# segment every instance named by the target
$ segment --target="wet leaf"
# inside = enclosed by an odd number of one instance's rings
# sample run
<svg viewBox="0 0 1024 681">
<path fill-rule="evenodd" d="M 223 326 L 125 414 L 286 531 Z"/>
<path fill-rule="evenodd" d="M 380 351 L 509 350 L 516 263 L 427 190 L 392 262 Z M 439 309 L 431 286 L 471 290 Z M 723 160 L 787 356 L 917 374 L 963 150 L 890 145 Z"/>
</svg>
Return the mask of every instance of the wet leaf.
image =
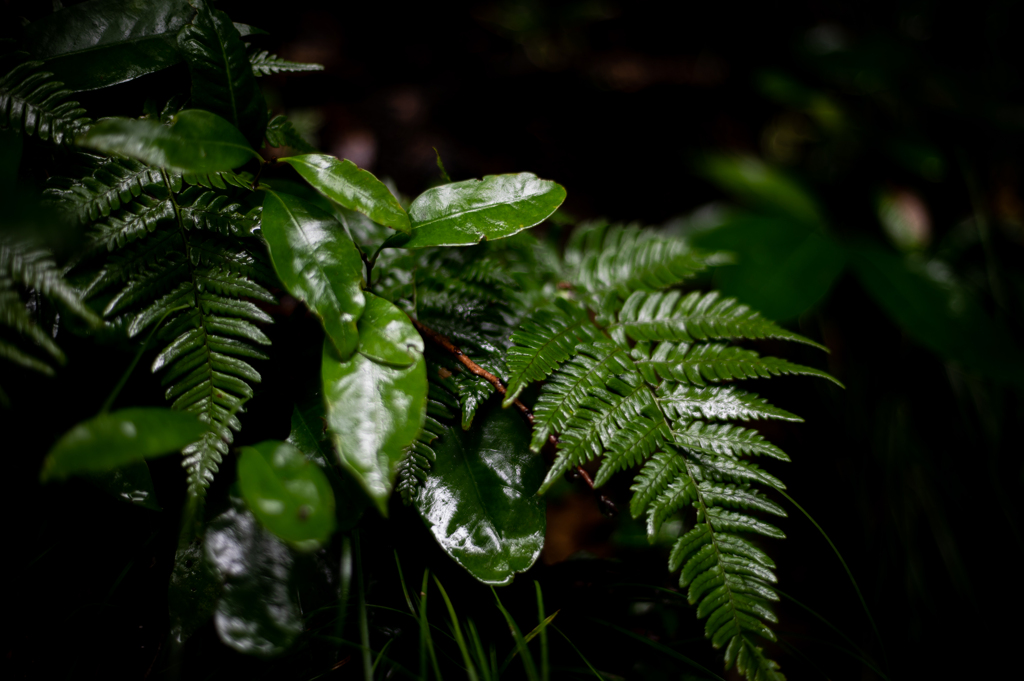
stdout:
<svg viewBox="0 0 1024 681">
<path fill-rule="evenodd" d="M 204 547 L 206 558 L 224 587 L 214 614 L 214 622 L 221 641 L 239 652 L 269 657 L 283 652 L 301 632 L 303 623 L 293 578 L 294 558 L 287 545 L 261 526 L 239 497 L 231 496 L 231 508 L 211 521 L 206 532 Z"/>
<path fill-rule="evenodd" d="M 111 471 L 93 476 L 92 482 L 108 493 L 121 500 L 143 508 L 158 511 L 162 509 L 157 502 L 154 485 L 148 465 L 142 460 Z"/>
<path fill-rule="evenodd" d="M 410 321 L 408 316 L 388 300 L 366 293 L 367 306 L 360 324 L 359 352 L 379 363 L 397 366 L 409 366 L 416 362 L 422 355 L 424 347 L 423 340 Z"/>
<path fill-rule="evenodd" d="M 391 354 L 415 351 L 416 361 L 408 366 L 398 367 L 378 362 L 362 352 L 362 339 L 359 351 L 346 361 L 339 361 L 325 341 L 321 371 L 326 402 L 328 427 L 340 463 L 359 483 L 383 515 L 387 515 L 387 501 L 393 488 L 398 465 L 404 455 L 404 450 L 417 436 L 425 418 L 427 385 L 426 364 L 422 354 L 422 340 L 416 346 L 406 331 L 397 325 L 395 315 L 388 313 L 360 319 L 359 332 L 372 346 L 391 341 L 394 345 Z M 381 354 L 380 348 L 368 348 Z"/>
<path fill-rule="evenodd" d="M 387 187 L 372 174 L 348 160 L 341 160 L 325 154 L 307 154 L 279 159 L 290 165 L 312 186 L 330 199 L 349 209 L 364 214 L 378 223 L 406 233 L 411 229 L 408 215 Z"/>
<path fill-rule="evenodd" d="M 195 11 L 186 0 L 94 0 L 64 8 L 25 26 L 25 43 L 33 58 L 45 60 L 45 68 L 73 91 L 91 90 L 129 81 L 176 64 L 183 59 L 176 46 L 177 33 L 194 16 Z"/>
<path fill-rule="evenodd" d="M 153 458 L 179 450 L 197 440 L 207 431 L 207 426 L 192 414 L 161 408 L 131 408 L 98 416 L 78 424 L 62 436 L 46 457 L 41 474 L 41 480 L 59 479 L 78 474 L 111 471 L 148 458 Z"/>
<path fill-rule="evenodd" d="M 196 109 L 186 109 L 177 114 L 169 127 L 156 121 L 115 118 L 100 121 L 77 139 L 78 145 L 107 153 L 133 158 L 158 167 L 179 169 L 186 172 L 205 173 L 231 170 L 259 157 L 238 129 L 226 120 L 210 112 Z"/>
<path fill-rule="evenodd" d="M 428 190 L 415 199 L 409 209 L 412 226 L 412 239 L 402 245 L 406 248 L 422 248 L 432 246 L 453 246 L 474 244 L 486 239 L 492 240 L 507 237 L 540 223 L 553 213 L 565 199 L 565 189 L 556 183 L 541 179 L 530 173 L 485 176 L 482 180 L 473 179 L 440 186 Z"/>
<path fill-rule="evenodd" d="M 291 294 L 304 301 L 321 320 L 328 337 L 341 358 L 348 358 L 358 345 L 357 323 L 366 305 L 363 292 L 363 262 L 354 244 L 338 222 L 317 208 L 289 194 L 267 191 L 262 216 L 262 231 L 268 245 L 275 270 Z"/>
<path fill-rule="evenodd" d="M 205 506 L 203 497 L 190 497 L 183 512 L 182 527 L 168 588 L 168 602 L 171 638 L 178 643 L 184 643 L 193 633 L 207 622 L 213 614 L 222 589 L 220 583 L 205 556 L 203 548 L 203 514 Z"/>
<path fill-rule="evenodd" d="M 274 441 L 265 441 L 254 446 L 242 448 L 238 464 L 238 481 L 242 495 L 250 509 L 263 526 L 285 541 L 296 543 L 310 542 L 312 546 L 325 543 L 335 529 L 334 514 L 335 504 L 334 495 L 323 471 L 315 464 L 309 462 L 301 451 L 289 443 Z"/>
<path fill-rule="evenodd" d="M 416 502 L 422 516 L 442 548 L 481 582 L 497 585 L 510 583 L 515 573 L 526 571 L 536 560 L 543 546 L 545 529 L 545 502 L 537 493 L 545 472 L 544 460 L 529 450 L 530 429 L 517 411 L 500 407 L 500 399 L 494 397 L 488 405 L 480 409 L 470 430 L 447 426 L 441 438 L 433 444 L 436 459 Z"/>
</svg>

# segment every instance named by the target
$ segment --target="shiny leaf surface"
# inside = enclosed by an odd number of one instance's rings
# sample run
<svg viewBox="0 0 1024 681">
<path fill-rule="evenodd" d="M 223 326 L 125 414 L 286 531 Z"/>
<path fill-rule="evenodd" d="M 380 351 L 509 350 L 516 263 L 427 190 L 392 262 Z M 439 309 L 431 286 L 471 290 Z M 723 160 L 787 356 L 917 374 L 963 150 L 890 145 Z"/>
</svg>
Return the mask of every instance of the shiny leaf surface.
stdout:
<svg viewBox="0 0 1024 681">
<path fill-rule="evenodd" d="M 76 141 L 81 146 L 112 154 L 130 157 L 158 167 L 178 169 L 188 172 L 205 173 L 231 170 L 259 157 L 236 127 L 226 120 L 210 112 L 196 109 L 180 111 L 169 127 L 155 121 L 118 118 L 104 120 L 93 126 Z"/>
<path fill-rule="evenodd" d="M 196 12 L 186 0 L 93 0 L 64 8 L 25 27 L 25 44 L 34 57 L 45 61 L 45 69 L 51 72 L 69 88 L 75 91 L 96 89 L 132 80 L 179 63 L 182 58 L 176 46 L 177 32 L 191 20 Z"/>
<path fill-rule="evenodd" d="M 457 427 L 446 427 L 444 433 L 434 446 L 437 458 L 415 502 L 422 516 L 442 548 L 456 561 L 483 583 L 498 585 L 508 584 L 516 573 L 525 571 L 535 562 L 543 546 L 545 527 L 545 502 L 536 494 L 546 470 L 542 457 L 529 452 L 530 429 L 517 411 L 501 408 L 499 399 L 495 398 L 477 413 L 473 428 L 467 431 Z"/>
<path fill-rule="evenodd" d="M 262 217 L 262 231 L 268 245 L 275 270 L 292 295 L 305 302 L 320 319 L 329 338 L 341 358 L 348 358 L 358 345 L 357 322 L 362 315 L 366 304 L 362 290 L 363 278 L 363 263 L 355 246 L 340 224 L 318 209 L 289 194 L 267 191 Z"/>
<path fill-rule="evenodd" d="M 410 232 L 411 227 L 408 215 L 387 187 L 371 173 L 358 167 L 354 162 L 323 154 L 308 154 L 280 159 L 290 165 L 312 186 L 329 198 L 347 208 L 364 214 L 378 223 L 406 233 Z"/>
<path fill-rule="evenodd" d="M 293 543 L 311 542 L 315 544 L 325 543 L 335 529 L 334 514 L 335 502 L 333 493 L 325 475 L 320 468 L 306 459 L 302 452 L 291 444 L 275 441 L 266 441 L 254 446 L 242 448 L 238 464 L 238 481 L 242 495 L 250 509 L 262 525 L 280 538 Z"/>
<path fill-rule="evenodd" d="M 398 465 L 403 458 L 405 449 L 418 435 L 426 414 L 427 377 L 425 360 L 419 352 L 414 364 L 403 367 L 395 367 L 375 361 L 360 350 L 346 361 L 339 361 L 325 340 L 321 371 L 326 402 L 328 427 L 340 463 L 360 484 L 384 516 L 387 514 L 387 501 L 393 488 Z M 391 338 L 399 340 L 393 351 L 405 353 L 412 349 L 405 334 L 393 331 L 393 315 L 385 314 L 359 320 L 359 336 L 368 338 L 371 344 Z"/>
<path fill-rule="evenodd" d="M 366 293 L 367 305 L 360 324 L 359 352 L 379 363 L 403 367 L 412 365 L 421 357 L 424 349 L 423 340 L 410 321 L 407 315 L 390 302 L 371 293 Z"/>
<path fill-rule="evenodd" d="M 232 507 L 209 523 L 204 542 L 205 556 L 223 584 L 223 590 L 214 615 L 216 630 L 222 642 L 242 653 L 269 656 L 283 652 L 302 630 L 303 623 L 293 578 L 294 558 L 288 546 L 260 525 L 241 499 L 232 496 Z"/>
<path fill-rule="evenodd" d="M 110 471 L 147 458 L 152 458 L 178 450 L 200 438 L 208 428 L 194 415 L 162 408 L 130 408 L 107 414 L 103 414 L 78 424 L 62 436 L 50 451 L 43 464 L 42 479 L 62 479 L 75 474 Z"/>
<path fill-rule="evenodd" d="M 482 180 L 473 179 L 440 186 L 428 190 L 415 199 L 409 210 L 412 226 L 412 239 L 404 244 L 405 248 L 470 245 L 485 239 L 493 240 L 507 237 L 540 223 L 554 212 L 566 198 L 565 189 L 556 183 L 541 179 L 530 173 L 485 176 Z"/>
<path fill-rule="evenodd" d="M 253 146 L 258 146 L 263 140 L 267 122 L 267 106 L 250 64 L 246 49 L 238 30 L 224 12 L 213 8 L 203 0 L 190 0 L 197 11 L 192 22 L 181 31 L 177 40 L 191 74 L 192 84 L 191 96 L 192 106 L 220 115 L 238 128 Z"/>
<path fill-rule="evenodd" d="M 721 227 L 694 235 L 692 240 L 695 246 L 709 250 L 725 250 L 736 255 L 734 263 L 717 268 L 715 272 L 716 287 L 725 295 L 734 297 L 756 309 L 767 318 L 782 322 L 796 318 L 823 298 L 846 264 L 842 248 L 829 235 L 791 220 L 753 215 L 738 215 L 728 219 Z"/>
</svg>

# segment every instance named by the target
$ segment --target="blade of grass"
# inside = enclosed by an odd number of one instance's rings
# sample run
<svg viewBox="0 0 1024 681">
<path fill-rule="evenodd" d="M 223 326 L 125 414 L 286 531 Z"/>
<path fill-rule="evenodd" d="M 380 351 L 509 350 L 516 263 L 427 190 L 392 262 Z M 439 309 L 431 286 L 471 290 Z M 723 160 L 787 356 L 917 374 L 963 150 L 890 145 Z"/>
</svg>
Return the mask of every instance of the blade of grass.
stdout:
<svg viewBox="0 0 1024 681">
<path fill-rule="evenodd" d="M 484 678 L 484 681 L 496 681 L 497 677 L 496 670 L 492 669 L 488 662 L 488 658 L 483 649 L 482 641 L 472 620 L 467 620 L 467 629 L 472 646 L 471 651 L 475 655 L 481 674 Z"/>
<path fill-rule="evenodd" d="M 784 491 L 778 490 L 784 497 L 806 516 L 826 540 L 841 563 L 854 589 L 873 630 L 879 645 L 883 660 L 883 665 L 887 670 L 889 667 L 882 637 L 860 589 L 850 569 L 838 549 L 829 536 L 813 517 L 788 494 Z"/>
<path fill-rule="evenodd" d="M 506 621 L 516 642 L 517 651 L 522 652 L 522 659 L 525 671 L 530 681 L 539 681 L 535 665 L 531 654 L 518 626 L 503 605 L 494 588 L 490 587 L 494 595 L 499 609 Z M 501 668 L 503 672 L 514 655 L 506 659 L 506 665 Z"/>
<path fill-rule="evenodd" d="M 414 607 L 413 601 L 406 586 L 403 573 L 397 551 L 395 549 L 394 553 L 396 564 L 404 598 L 410 611 L 414 617 L 418 617 L 417 607 Z M 418 598 L 416 604 L 419 605 Z"/>
<path fill-rule="evenodd" d="M 546 627 L 558 613 L 558 611 L 552 614 L 550 618 L 545 618 L 545 611 L 542 592 L 539 582 L 535 581 L 534 584 L 536 592 L 538 611 L 538 616 L 540 623 L 534 631 L 538 629 L 541 641 L 541 669 L 542 681 L 549 681 L 549 653 Z M 527 638 L 527 643 L 535 634 L 531 631 Z"/>
<path fill-rule="evenodd" d="M 590 670 L 600 681 L 604 681 L 604 678 L 601 673 L 597 671 L 589 661 L 575 645 L 568 636 L 561 631 L 557 626 L 552 624 L 554 631 L 561 635 L 577 654 Z"/>
<path fill-rule="evenodd" d="M 547 627 L 553 620 L 557 616 L 560 611 L 557 611 L 546 618 L 532 630 L 524 636 L 524 642 L 528 644 L 536 637 L 539 635 L 543 635 Z M 503 664 L 503 669 L 506 668 L 511 661 L 518 653 L 518 648 L 511 650 Z"/>
<path fill-rule="evenodd" d="M 421 588 L 421 598 L 419 611 L 420 651 L 420 660 L 421 678 L 426 680 L 426 659 L 429 658 L 437 681 L 443 681 L 430 633 L 430 625 L 427 618 L 427 612 L 429 580 L 429 570 L 424 570 Z"/>
<path fill-rule="evenodd" d="M 593 621 L 616 630 L 649 646 L 667 655 L 683 662 L 707 674 L 711 677 L 720 681 L 725 681 L 724 679 L 701 665 L 695 661 L 662 644 L 606 621 L 598 619 L 594 619 Z"/>
<path fill-rule="evenodd" d="M 377 667 L 380 662 L 385 656 L 385 652 L 395 639 L 391 637 L 385 644 L 377 655 L 375 660 L 371 671 L 375 672 Z"/>
<path fill-rule="evenodd" d="M 455 610 L 442 584 L 435 576 L 434 581 L 438 588 L 445 602 L 451 621 L 450 625 L 465 664 L 468 678 L 472 681 L 479 681 L 475 668 L 472 663 L 471 657 L 463 636 Z"/>
</svg>

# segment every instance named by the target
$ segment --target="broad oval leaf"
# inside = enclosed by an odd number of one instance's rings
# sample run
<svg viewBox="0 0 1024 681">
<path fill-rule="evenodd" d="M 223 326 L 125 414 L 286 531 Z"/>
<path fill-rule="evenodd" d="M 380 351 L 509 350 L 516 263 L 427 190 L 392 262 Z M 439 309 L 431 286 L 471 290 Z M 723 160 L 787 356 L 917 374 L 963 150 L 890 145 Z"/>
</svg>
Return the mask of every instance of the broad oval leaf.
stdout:
<svg viewBox="0 0 1024 681">
<path fill-rule="evenodd" d="M 544 458 L 529 451 L 530 430 L 520 414 L 510 409 L 502 409 L 499 399 L 495 398 L 477 413 L 474 427 L 467 431 L 446 425 L 444 433 L 433 445 L 437 458 L 415 502 L 422 516 L 442 548 L 481 582 L 497 585 L 509 584 L 515 574 L 530 569 L 543 548 L 545 528 L 545 501 L 537 493 L 545 472 Z"/>
<path fill-rule="evenodd" d="M 409 366 L 415 363 L 422 355 L 424 348 L 423 340 L 406 314 L 390 302 L 371 293 L 365 293 L 367 304 L 360 326 L 359 352 L 379 363 L 400 366 Z"/>
<path fill-rule="evenodd" d="M 289 164 L 313 187 L 330 199 L 349 209 L 365 214 L 376 222 L 408 234 L 411 229 L 409 216 L 386 186 L 372 174 L 348 160 L 340 160 L 327 154 L 308 154 L 278 159 Z"/>
<path fill-rule="evenodd" d="M 238 463 L 238 480 L 242 495 L 250 509 L 263 526 L 280 538 L 290 542 L 317 546 L 326 542 L 335 529 L 334 509 L 335 501 L 333 492 L 323 471 L 305 458 L 302 452 L 288 442 L 266 441 L 251 447 L 243 447 Z"/>
<path fill-rule="evenodd" d="M 177 33 L 194 16 L 195 11 L 186 0 L 92 0 L 65 8 L 25 26 L 25 45 L 33 57 L 45 60 L 45 68 L 70 89 L 76 91 L 91 90 L 125 82 L 179 63 L 182 58 L 176 46 Z"/>
<path fill-rule="evenodd" d="M 137 461 L 131 464 L 95 476 L 91 479 L 94 484 L 118 499 L 137 506 L 157 511 L 161 510 L 156 498 L 155 488 L 149 468 L 145 461 Z"/>
<path fill-rule="evenodd" d="M 116 118 L 100 121 L 77 139 L 78 145 L 107 153 L 130 157 L 158 167 L 178 169 L 186 172 L 205 173 L 231 170 L 260 157 L 251 147 L 239 130 L 226 120 L 210 112 L 197 109 L 188 109 L 177 113 L 169 127 L 156 121 Z"/>
<path fill-rule="evenodd" d="M 204 541 L 205 557 L 224 586 L 214 614 L 214 624 L 222 642 L 242 653 L 270 656 L 284 652 L 304 627 L 294 576 L 294 557 L 288 546 L 260 525 L 241 499 L 232 496 L 230 509 L 210 522 Z"/>
<path fill-rule="evenodd" d="M 202 437 L 208 428 L 194 414 L 162 408 L 131 408 L 97 416 L 80 423 L 64 434 L 49 452 L 43 464 L 41 480 L 60 479 L 77 474 L 110 471 L 147 458 L 153 458 L 179 450 Z"/>
<path fill-rule="evenodd" d="M 268 245 L 275 270 L 290 293 L 307 304 L 321 320 L 328 337 L 341 358 L 348 358 L 358 345 L 357 322 L 362 315 L 366 304 L 363 292 L 363 262 L 354 244 L 341 226 L 329 215 L 291 195 L 268 190 L 264 203 L 261 228 Z"/>
<path fill-rule="evenodd" d="M 470 245 L 485 239 L 493 240 L 510 236 L 538 224 L 551 215 L 565 199 L 565 189 L 557 183 L 541 179 L 530 173 L 485 176 L 482 180 L 473 179 L 440 186 L 428 190 L 415 199 L 409 210 L 412 226 L 412 239 L 402 245 L 406 248 Z"/>
<path fill-rule="evenodd" d="M 757 215 L 738 214 L 728 217 L 722 226 L 695 234 L 692 238 L 693 244 L 701 249 L 729 251 L 736 254 L 735 262 L 715 269 L 715 285 L 724 295 L 736 297 L 768 318 L 781 322 L 789 321 L 810 309 L 824 297 L 845 266 L 845 256 L 839 244 L 828 234 L 791 219 Z"/>
<path fill-rule="evenodd" d="M 327 422 L 340 464 L 354 476 L 383 515 L 387 516 L 387 502 L 393 488 L 398 465 L 403 458 L 405 449 L 417 436 L 425 418 L 427 385 L 426 362 L 418 351 L 415 362 L 409 366 L 397 367 L 375 361 L 360 351 L 346 361 L 340 361 L 334 356 L 329 343 L 325 341 L 321 369 L 327 413 Z M 383 337 L 387 331 L 374 326 L 382 320 L 389 325 L 390 315 L 360 320 L 360 336 Z"/>
</svg>

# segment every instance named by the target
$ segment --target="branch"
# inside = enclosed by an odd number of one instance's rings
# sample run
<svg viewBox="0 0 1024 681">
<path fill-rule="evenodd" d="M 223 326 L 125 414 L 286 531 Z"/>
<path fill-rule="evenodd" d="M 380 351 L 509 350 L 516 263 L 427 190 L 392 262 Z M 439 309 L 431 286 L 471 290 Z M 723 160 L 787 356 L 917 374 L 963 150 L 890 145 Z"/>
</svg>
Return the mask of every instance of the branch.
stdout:
<svg viewBox="0 0 1024 681">
<path fill-rule="evenodd" d="M 503 397 L 506 393 L 506 388 L 502 383 L 499 378 L 474 362 L 446 337 L 426 326 L 414 318 L 410 317 L 415 328 L 423 335 L 444 348 L 448 352 L 470 372 L 490 382 Z M 532 427 L 534 423 L 534 416 L 531 409 L 517 399 L 512 403 L 524 416 Z M 594 487 L 592 478 L 581 466 L 577 466 L 571 473 L 583 480 L 592 491 Z M 600 495 L 599 502 L 603 512 L 612 513 L 616 511 L 614 504 L 605 495 Z M 552 434 L 547 441 L 556 447 L 558 443 L 557 437 Z"/>
</svg>

